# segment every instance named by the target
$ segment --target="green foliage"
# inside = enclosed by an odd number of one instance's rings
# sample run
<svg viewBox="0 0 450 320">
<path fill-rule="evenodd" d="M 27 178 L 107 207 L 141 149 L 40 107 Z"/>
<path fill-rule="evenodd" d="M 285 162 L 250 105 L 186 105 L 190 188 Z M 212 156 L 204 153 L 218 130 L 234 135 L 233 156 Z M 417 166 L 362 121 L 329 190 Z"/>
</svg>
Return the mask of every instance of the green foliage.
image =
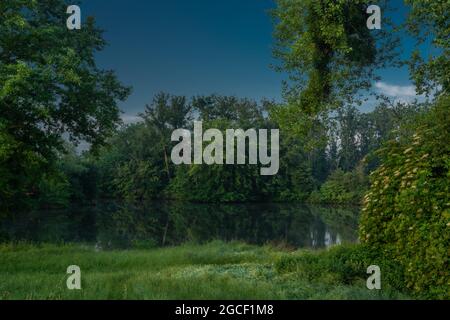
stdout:
<svg viewBox="0 0 450 320">
<path fill-rule="evenodd" d="M 2 203 L 2 211 L 7 209 L 5 204 L 11 203 L 11 199 L 15 191 L 12 186 L 11 181 L 13 180 L 14 176 L 8 168 L 7 166 L 10 162 L 11 155 L 12 155 L 18 143 L 5 131 L 3 125 L 2 127 L 0 122 L 0 203 Z"/>
<path fill-rule="evenodd" d="M 373 82 L 378 79 L 376 73 L 378 69 L 393 65 L 396 59 L 397 40 L 390 27 L 390 20 L 384 16 L 382 30 L 369 30 L 366 25 L 366 8 L 372 2 L 363 0 L 356 1 L 336 0 L 319 1 L 311 0 L 277 0 L 277 6 L 272 12 L 275 24 L 275 45 L 274 56 L 280 60 L 279 71 L 288 72 L 290 76 L 284 87 L 284 92 L 287 102 L 286 106 L 273 110 L 271 116 L 283 131 L 299 138 L 303 149 L 309 153 L 310 163 L 314 160 L 320 164 L 313 167 L 313 177 L 322 183 L 330 171 L 340 168 L 349 172 L 368 152 L 368 143 L 379 138 L 371 137 L 366 141 L 358 141 L 357 131 L 365 131 L 363 123 L 358 121 L 356 112 L 343 113 L 343 107 L 361 105 L 363 101 L 361 94 L 370 88 Z M 333 111 L 339 111 L 338 121 L 342 125 L 338 128 L 333 127 L 335 121 L 329 119 Z M 328 163 L 324 167 L 325 149 L 330 146 L 331 160 L 338 163 Z M 341 147 L 338 152 L 332 131 L 338 129 Z M 388 8 L 386 0 L 379 3 L 387 13 Z M 365 132 L 364 137 L 369 137 L 370 132 Z M 344 111 L 353 111 L 353 107 Z"/>
<path fill-rule="evenodd" d="M 205 202 L 238 202 L 262 200 L 262 190 L 258 188 L 259 174 L 259 168 L 246 165 L 237 167 L 233 165 L 214 165 L 210 166 L 204 165 L 192 165 L 185 168 L 179 168 L 173 183 L 170 187 L 172 197 L 182 200 Z"/>
<path fill-rule="evenodd" d="M 132 200 L 137 200 L 158 198 L 163 196 L 164 189 L 167 185 L 169 181 L 168 170 L 169 167 L 170 179 L 173 174 L 172 165 L 166 157 L 168 149 L 163 143 L 163 138 L 158 130 L 152 125 L 147 122 L 139 122 L 122 128 L 113 138 L 109 140 L 110 145 L 102 149 L 99 153 L 98 157 L 91 159 L 97 175 L 96 187 L 101 198 L 122 198 Z"/>
<path fill-rule="evenodd" d="M 68 133 L 73 141 L 85 140 L 95 147 L 103 144 L 106 138 L 111 135 L 120 119 L 117 102 L 126 98 L 130 90 L 119 83 L 112 71 L 103 71 L 96 66 L 95 54 L 106 46 L 101 33 L 90 17 L 78 32 L 70 32 L 65 25 L 67 4 L 64 0 L 39 1 L 9 0 L 0 2 L 0 140 L 6 139 L 6 147 L 2 147 L 0 165 L 5 166 L 0 171 L 9 171 L 9 175 L 2 177 L 2 183 L 8 200 L 0 204 L 3 208 L 12 204 L 16 207 L 26 204 L 37 188 L 42 175 L 54 162 L 57 155 L 56 150 L 63 150 L 63 133 Z"/>
<path fill-rule="evenodd" d="M 322 184 L 319 190 L 312 193 L 309 200 L 314 203 L 341 204 L 360 204 L 365 192 L 366 192 L 368 185 L 367 178 L 361 167 L 351 172 L 345 172 L 339 169 L 331 173 L 326 182 Z"/>
<path fill-rule="evenodd" d="M 306 279 L 311 282 L 328 283 L 334 285 L 344 284 L 349 285 L 357 283 L 363 283 L 367 278 L 367 268 L 371 265 L 378 265 L 382 271 L 382 281 L 383 291 L 406 291 L 403 286 L 402 277 L 402 271 L 396 263 L 374 253 L 368 246 L 362 245 L 342 245 L 331 248 L 327 251 L 299 251 L 292 254 L 280 256 L 275 265 L 275 270 L 281 274 L 294 274 L 299 278 Z"/>
<path fill-rule="evenodd" d="M 410 6 L 410 11 L 406 25 L 407 30 L 417 41 L 417 47 L 408 63 L 411 71 L 412 79 L 415 83 L 419 93 L 424 93 L 431 94 L 435 91 L 441 91 L 446 94 L 449 94 L 450 88 L 450 40 L 448 35 L 450 34 L 450 4 L 448 0 L 436 0 L 432 1 L 424 0 L 405 0 L 405 3 Z M 420 47 L 424 44 L 430 45 L 436 50 L 429 50 L 429 52 L 436 52 L 425 57 L 421 53 Z"/>
<path fill-rule="evenodd" d="M 313 187 L 313 181 L 309 164 L 305 163 L 306 157 L 301 144 L 295 137 L 282 134 L 280 138 L 280 166 L 278 174 L 274 176 L 260 176 L 260 165 L 199 165 L 181 166 L 177 169 L 175 177 L 169 188 L 170 195 L 177 199 L 206 202 L 232 202 L 255 201 L 283 201 L 306 200 Z M 246 130 L 252 128 L 257 130 L 261 128 L 266 129 L 277 128 L 277 124 L 269 117 L 265 116 L 265 111 L 275 108 L 271 103 L 264 101 L 260 104 L 247 99 L 239 99 L 235 97 L 214 96 L 198 97 L 193 99 L 194 110 L 198 111 L 199 119 L 203 121 L 203 129 L 218 128 L 225 134 L 225 130 L 231 128 Z"/>
<path fill-rule="evenodd" d="M 150 162 L 143 160 L 137 160 L 135 161 L 131 160 L 131 161 L 124 163 L 117 167 L 116 176 L 113 181 L 116 193 L 117 194 L 123 196 L 124 198 L 133 200 L 150 199 L 155 198 L 161 191 L 162 185 L 161 183 L 160 172 L 157 167 L 152 166 Z"/>
<path fill-rule="evenodd" d="M 371 32 L 366 25 L 367 16 L 365 11 L 370 2 L 365 0 L 352 1 L 342 0 L 337 1 L 333 0 L 320 1 L 310 0 L 278 0 L 276 9 L 272 12 L 276 24 L 274 35 L 276 42 L 274 53 L 281 62 L 279 69 L 290 73 L 292 82 L 287 94 L 291 104 L 295 105 L 304 113 L 314 115 L 326 110 L 338 108 L 346 101 L 354 101 L 354 95 L 360 90 L 369 88 L 375 70 L 390 63 L 392 59 L 394 41 L 387 31 Z"/>
<path fill-rule="evenodd" d="M 48 163 L 43 157 L 29 150 L 23 148 L 23 144 L 13 138 L 14 137 L 5 130 L 5 126 L 3 126 L 0 117 L 0 215 L 6 213 L 12 213 L 17 207 L 19 202 L 21 207 L 29 208 L 33 203 L 33 198 L 36 194 L 38 189 L 37 185 L 41 178 L 43 168 L 48 168 Z"/>
<path fill-rule="evenodd" d="M 57 170 L 66 177 L 70 187 L 70 200 L 73 202 L 77 202 L 82 203 L 86 201 L 91 201 L 95 199 L 99 196 L 99 191 L 97 185 L 99 180 L 98 171 L 92 160 L 84 156 L 77 155 L 74 149 L 67 146 L 67 150 L 65 154 L 62 155 L 57 164 Z"/>
<path fill-rule="evenodd" d="M 173 175 L 173 166 L 170 160 L 171 134 L 174 130 L 184 128 L 190 119 L 192 106 L 184 96 L 174 96 L 160 92 L 154 97 L 151 105 L 147 105 L 145 112 L 141 116 L 145 121 L 146 125 L 154 131 L 154 134 L 157 140 L 159 139 L 158 144 L 159 148 L 161 148 L 164 159 L 165 170 L 167 177 L 167 183 L 169 183 Z"/>
<path fill-rule="evenodd" d="M 363 114 L 352 108 L 346 108 L 339 111 L 334 119 L 332 128 L 328 133 L 328 144 L 310 145 L 312 137 L 306 137 L 281 129 L 280 142 L 280 167 L 277 175 L 269 177 L 260 176 L 260 166 L 250 165 L 174 165 L 168 156 L 175 143 L 170 141 L 172 129 L 181 127 L 192 130 L 192 114 L 197 115 L 196 120 L 202 120 L 204 129 L 217 128 L 224 132 L 228 128 L 257 129 L 277 128 L 281 126 L 279 114 L 287 111 L 286 107 L 263 101 L 259 104 L 251 100 L 218 95 L 194 97 L 190 100 L 184 97 L 158 93 L 142 115 L 142 122 L 122 127 L 109 141 L 109 146 L 102 148 L 95 157 L 92 153 L 79 157 L 72 152 L 61 159 L 61 168 L 71 184 L 72 200 L 92 200 L 96 198 L 119 198 L 134 200 L 165 198 L 206 202 L 283 201 L 307 201 L 313 190 L 319 188 L 311 197 L 313 202 L 334 203 L 359 203 L 366 188 L 365 176 L 367 171 L 377 165 L 377 157 L 372 154 L 384 140 L 401 135 L 391 132 L 400 124 L 411 124 L 421 106 L 415 104 L 410 106 L 382 104 L 371 113 Z M 369 169 L 355 168 L 356 164 L 369 155 Z M 325 128 L 319 124 L 315 130 L 318 136 L 324 133 Z M 323 187 L 318 187 L 335 171 Z"/>
<path fill-rule="evenodd" d="M 360 235 L 361 241 L 382 254 L 395 259 L 404 270 L 405 285 L 420 295 L 432 298 L 448 298 L 448 283 L 450 279 L 448 249 L 450 245 L 449 220 L 450 210 L 450 148 L 448 142 L 450 134 L 450 100 L 448 96 L 442 96 L 421 122 L 413 137 L 406 143 L 392 141 L 384 148 L 380 150 L 383 165 L 371 174 L 371 187 L 365 198 L 365 203 L 361 220 Z"/>
<path fill-rule="evenodd" d="M 38 193 L 37 202 L 40 207 L 63 207 L 69 205 L 70 195 L 70 186 L 65 176 L 60 173 L 46 173 L 39 182 L 38 187 Z"/>
<path fill-rule="evenodd" d="M 133 200 L 151 199 L 165 196 L 164 192 L 174 175 L 174 167 L 169 157 L 172 144 L 170 140 L 172 131 L 185 126 L 190 116 L 191 106 L 183 96 L 175 96 L 159 92 L 154 98 L 151 105 L 147 105 L 145 112 L 141 114 L 142 122 L 124 127 L 120 132 L 109 141 L 111 146 L 102 150 L 97 164 L 99 173 L 99 192 L 106 198 L 118 197 Z"/>
<path fill-rule="evenodd" d="M 267 179 L 260 176 L 260 167 L 253 165 L 208 165 L 204 164 L 200 165 L 193 164 L 191 165 L 182 165 L 177 168 L 175 177 L 169 187 L 169 194 L 172 198 L 184 200 L 204 202 L 238 202 L 262 200 L 267 191 Z M 203 130 L 210 128 L 216 128 L 222 131 L 225 137 L 225 130 L 231 128 L 246 130 L 250 128 L 258 129 L 266 121 L 262 116 L 261 106 L 250 100 L 219 96 L 209 96 L 205 97 L 197 97 L 193 99 L 194 110 L 198 110 L 199 120 L 203 121 Z M 235 143 L 235 153 L 238 148 Z M 224 149 L 223 156 L 227 155 Z M 204 143 L 204 147 L 208 144 Z"/>
<path fill-rule="evenodd" d="M 184 97 L 161 93 L 156 95 L 152 103 L 142 115 L 143 122 L 123 127 L 109 141 L 110 146 L 101 149 L 97 157 L 80 158 L 78 165 L 69 158 L 65 159 L 67 163 L 65 167 L 70 181 L 80 185 L 80 181 L 95 180 L 90 194 L 105 198 L 117 197 L 133 200 L 139 200 L 157 198 L 167 198 L 207 202 L 235 202 L 269 200 L 282 201 L 305 200 L 313 188 L 310 164 L 305 162 L 306 156 L 295 137 L 281 136 L 281 169 L 276 177 L 261 177 L 260 166 L 250 165 L 186 165 L 174 166 L 170 159 L 170 152 L 175 143 L 170 141 L 171 131 L 177 128 L 192 128 L 191 110 L 198 115 L 197 119 L 203 121 L 204 131 L 208 128 L 219 128 L 224 132 L 228 128 L 244 129 L 275 128 L 276 124 L 272 123 L 263 113 L 272 105 L 265 100 L 260 104 L 248 99 L 215 95 L 209 96 L 197 96 L 189 101 Z"/>
</svg>

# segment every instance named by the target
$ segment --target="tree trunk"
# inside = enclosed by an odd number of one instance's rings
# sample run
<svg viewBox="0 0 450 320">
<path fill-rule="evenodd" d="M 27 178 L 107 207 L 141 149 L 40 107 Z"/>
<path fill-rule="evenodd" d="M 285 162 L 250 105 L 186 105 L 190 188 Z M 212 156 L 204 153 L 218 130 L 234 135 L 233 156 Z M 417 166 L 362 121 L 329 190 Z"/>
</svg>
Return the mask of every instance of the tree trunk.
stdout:
<svg viewBox="0 0 450 320">
<path fill-rule="evenodd" d="M 170 173 L 168 159 L 166 148 L 166 146 L 164 146 L 163 149 L 164 149 L 164 153 L 165 163 L 166 169 L 168 180 L 169 182 L 171 178 L 170 177 Z"/>
</svg>

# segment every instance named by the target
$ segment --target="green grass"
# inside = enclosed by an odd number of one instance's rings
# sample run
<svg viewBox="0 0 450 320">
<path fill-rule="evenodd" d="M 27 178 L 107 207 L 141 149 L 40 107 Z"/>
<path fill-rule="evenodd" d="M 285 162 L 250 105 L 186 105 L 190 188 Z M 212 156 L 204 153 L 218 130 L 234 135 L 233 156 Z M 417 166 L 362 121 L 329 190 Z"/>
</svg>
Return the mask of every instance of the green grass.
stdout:
<svg viewBox="0 0 450 320">
<path fill-rule="evenodd" d="M 354 247 L 344 247 L 315 253 L 306 251 L 298 251 L 292 252 L 267 246 L 260 247 L 239 243 L 214 242 L 204 245 L 187 244 L 177 247 L 145 250 L 111 251 L 96 252 L 93 247 L 78 245 L 50 245 L 6 244 L 0 245 L 0 299 L 400 299 L 406 296 L 389 289 L 371 291 L 366 288 L 363 272 L 358 264 L 352 264 L 351 258 L 342 253 L 355 251 Z M 66 270 L 69 265 L 77 265 L 81 267 L 82 290 L 68 290 L 66 286 L 67 275 Z"/>
</svg>

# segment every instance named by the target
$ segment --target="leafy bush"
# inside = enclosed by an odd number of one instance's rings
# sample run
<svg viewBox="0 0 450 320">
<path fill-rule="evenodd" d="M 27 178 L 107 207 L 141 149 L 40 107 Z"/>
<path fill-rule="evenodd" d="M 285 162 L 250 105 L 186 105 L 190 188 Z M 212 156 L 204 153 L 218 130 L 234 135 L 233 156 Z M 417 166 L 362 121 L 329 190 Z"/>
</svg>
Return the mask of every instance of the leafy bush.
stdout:
<svg viewBox="0 0 450 320">
<path fill-rule="evenodd" d="M 367 188 L 367 179 L 362 169 L 363 168 L 358 168 L 350 172 L 345 172 L 339 169 L 333 172 L 319 190 L 313 192 L 310 197 L 310 202 L 315 203 L 338 204 L 359 204 L 361 201 Z"/>
<path fill-rule="evenodd" d="M 64 175 L 58 172 L 54 173 L 45 174 L 41 180 L 38 185 L 38 195 L 36 200 L 39 207 L 64 207 L 68 205 L 70 197 L 70 187 L 69 183 Z"/>
<path fill-rule="evenodd" d="M 411 140 L 406 143 L 401 141 L 393 141 L 379 151 L 383 164 L 371 174 L 371 187 L 365 198 L 360 229 L 360 240 L 379 253 L 396 261 L 403 269 L 406 287 L 410 288 L 418 295 L 429 298 L 448 298 L 448 286 L 450 279 L 448 250 L 450 246 L 450 234 L 449 230 L 450 206 L 449 196 L 450 178 L 450 101 L 449 96 L 440 98 L 436 106 L 432 108 L 429 114 L 421 120 L 420 125 Z"/>
</svg>

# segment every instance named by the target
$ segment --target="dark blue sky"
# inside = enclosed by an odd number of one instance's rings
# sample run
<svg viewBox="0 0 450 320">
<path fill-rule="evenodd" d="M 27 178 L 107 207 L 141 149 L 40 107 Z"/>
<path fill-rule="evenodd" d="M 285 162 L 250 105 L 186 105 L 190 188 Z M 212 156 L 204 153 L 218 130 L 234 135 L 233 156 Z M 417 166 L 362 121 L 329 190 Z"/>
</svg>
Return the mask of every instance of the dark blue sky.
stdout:
<svg viewBox="0 0 450 320">
<path fill-rule="evenodd" d="M 272 0 L 144 0 L 83 0 L 81 7 L 83 18 L 89 15 L 95 16 L 98 25 L 105 30 L 105 37 L 109 45 L 98 57 L 100 67 L 114 69 L 122 82 L 133 87 L 133 94 L 120 106 L 127 115 L 133 115 L 143 110 L 145 104 L 150 102 L 154 94 L 160 91 L 189 96 L 216 93 L 259 99 L 264 98 L 281 100 L 281 81 L 285 76 L 274 71 L 269 65 L 277 62 L 272 59 L 272 37 L 273 25 L 267 11 L 275 5 Z M 393 86 L 394 92 L 412 93 L 406 70 L 382 70 L 384 85 Z M 404 8 L 396 14 L 395 19 L 401 21 L 405 13 Z M 407 52 L 411 43 L 406 39 L 404 45 Z"/>
</svg>

